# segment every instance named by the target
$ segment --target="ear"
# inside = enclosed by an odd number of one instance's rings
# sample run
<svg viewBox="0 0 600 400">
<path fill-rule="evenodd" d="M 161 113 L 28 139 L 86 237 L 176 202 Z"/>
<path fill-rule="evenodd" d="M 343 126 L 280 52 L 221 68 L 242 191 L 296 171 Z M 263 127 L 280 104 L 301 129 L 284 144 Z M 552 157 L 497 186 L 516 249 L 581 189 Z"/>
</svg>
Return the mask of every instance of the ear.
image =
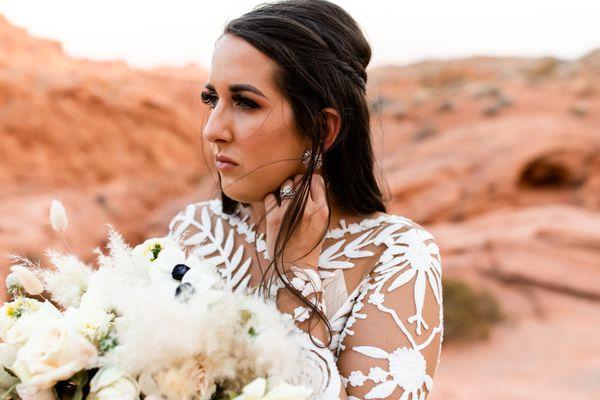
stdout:
<svg viewBox="0 0 600 400">
<path fill-rule="evenodd" d="M 324 146 L 324 151 L 328 150 L 334 142 L 338 135 L 341 125 L 341 118 L 339 112 L 335 109 L 331 107 L 327 107 L 322 110 L 327 122 L 327 135 L 325 139 Z"/>
</svg>

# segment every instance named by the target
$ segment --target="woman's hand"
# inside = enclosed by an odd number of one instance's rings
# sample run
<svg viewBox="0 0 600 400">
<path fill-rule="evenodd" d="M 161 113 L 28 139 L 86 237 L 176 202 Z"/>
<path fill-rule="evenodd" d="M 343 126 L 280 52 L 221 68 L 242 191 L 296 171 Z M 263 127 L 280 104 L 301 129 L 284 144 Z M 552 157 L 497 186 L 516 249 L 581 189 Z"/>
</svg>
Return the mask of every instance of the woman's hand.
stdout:
<svg viewBox="0 0 600 400">
<path fill-rule="evenodd" d="M 319 174 L 313 174 L 310 183 L 310 190 L 303 216 L 298 226 L 285 246 L 282 255 L 284 274 L 290 278 L 295 275 L 306 283 L 296 286 L 293 277 L 291 282 L 302 294 L 305 298 L 324 313 L 324 308 L 322 288 L 318 271 L 318 261 L 323 245 L 322 237 L 327 226 L 330 211 L 327 205 L 324 179 Z M 277 295 L 277 306 L 281 312 L 291 315 L 300 328 L 310 333 L 324 343 L 328 342 L 329 334 L 324 320 L 319 319 L 316 325 L 311 328 L 310 317 L 315 314 L 301 301 L 285 289 Z M 279 232 L 284 214 L 292 202 L 291 198 L 284 198 L 279 205 L 274 194 L 268 194 L 264 200 L 266 215 L 267 246 L 270 256 L 274 256 L 275 241 Z M 281 187 L 291 185 L 296 189 L 300 182 L 301 176 L 297 175 L 293 179 L 287 179 Z M 303 272 L 298 276 L 295 266 Z"/>
<path fill-rule="evenodd" d="M 284 265 L 288 266 L 292 264 L 304 268 L 312 268 L 316 270 L 319 256 L 322 250 L 323 243 L 321 239 L 326 228 L 329 215 L 329 211 L 326 200 L 325 184 L 321 175 L 313 173 L 310 183 L 310 191 L 304 213 L 300 223 L 285 246 L 282 257 Z M 292 198 L 285 198 L 281 200 L 281 204 L 278 205 L 275 195 L 269 193 L 264 199 L 266 218 L 267 244 L 270 256 L 274 256 L 275 241 L 280 229 L 284 214 L 292 202 Z M 292 179 L 287 179 L 280 187 L 291 186 L 297 189 L 302 175 L 297 175 Z"/>
</svg>

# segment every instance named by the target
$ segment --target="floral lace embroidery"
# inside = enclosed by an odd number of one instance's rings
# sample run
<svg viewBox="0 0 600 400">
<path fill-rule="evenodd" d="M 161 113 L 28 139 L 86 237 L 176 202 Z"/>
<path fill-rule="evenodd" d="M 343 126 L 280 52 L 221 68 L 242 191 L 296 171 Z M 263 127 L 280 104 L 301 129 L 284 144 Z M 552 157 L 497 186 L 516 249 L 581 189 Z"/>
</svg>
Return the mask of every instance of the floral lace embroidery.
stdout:
<svg viewBox="0 0 600 400">
<path fill-rule="evenodd" d="M 364 219 L 359 223 L 353 223 L 349 225 L 346 225 L 346 221 L 343 219 L 339 220 L 340 228 L 337 228 L 329 230 L 325 237 L 337 239 L 343 237 L 347 232 L 352 234 L 357 233 L 374 228 L 379 226 L 391 217 L 388 215 L 383 215 L 376 218 L 370 218 Z M 403 218 L 402 216 L 397 218 Z"/>
<path fill-rule="evenodd" d="M 373 386 L 363 398 L 368 399 L 388 398 L 398 387 L 404 391 L 401 399 L 408 399 L 409 394 L 414 399 L 425 398 L 425 387 L 429 393 L 433 387 L 433 378 L 426 372 L 427 362 L 420 351 L 431 344 L 437 333 L 440 335 L 440 345 L 443 340 L 443 311 L 442 302 L 441 267 L 438 248 L 433 241 L 433 236 L 423 229 L 411 229 L 405 232 L 399 232 L 402 224 L 393 224 L 378 234 L 375 240 L 377 244 L 385 244 L 387 248 L 380 257 L 370 283 L 363 286 L 342 334 L 340 341 L 347 335 L 355 335 L 353 327 L 359 319 L 367 319 L 369 314 L 361 311 L 364 307 L 364 298 L 380 312 L 390 315 L 392 321 L 403 334 L 408 343 L 398 346 L 394 351 L 388 352 L 374 344 L 352 346 L 353 351 L 372 358 L 385 360 L 389 363 L 387 371 L 379 367 L 372 367 L 367 371 L 353 370 L 347 378 L 341 378 L 345 386 L 361 387 L 368 381 L 373 382 Z M 414 279 L 414 289 L 415 313 L 407 318 L 408 324 L 414 324 L 416 335 L 421 336 L 424 330 L 430 330 L 429 334 L 422 340 L 412 335 L 397 310 L 385 305 L 386 296 Z M 431 329 L 423 317 L 423 307 L 427 284 L 430 287 L 438 307 L 438 316 L 439 324 Z M 441 345 L 437 354 L 437 363 L 440 363 Z M 346 346 L 340 345 L 340 351 Z"/>
<path fill-rule="evenodd" d="M 381 248 L 370 272 L 346 299 L 329 320 L 334 334 L 329 349 L 342 374 L 341 381 L 348 394 L 348 399 L 377 399 L 390 398 L 398 388 L 402 399 L 425 399 L 425 390 L 432 391 L 433 377 L 427 373 L 427 364 L 439 364 L 443 338 L 442 275 L 439 251 L 431 234 L 407 218 L 393 215 L 383 216 L 348 225 L 342 220 L 339 227 L 327 232 L 326 238 L 340 239 L 322 250 L 318 264 L 321 280 L 332 279 L 337 272 L 353 268 L 356 260 L 376 256 L 372 248 Z M 247 223 L 247 217 L 241 217 L 238 212 L 231 215 L 223 213 L 219 199 L 191 205 L 171 221 L 170 232 L 178 237 L 191 227 L 199 231 L 185 240 L 184 245 L 194 246 L 196 254 L 223 265 L 222 274 L 238 290 L 246 290 L 250 276 L 243 277 L 249 270 L 251 257 L 243 261 L 244 251 L 243 244 L 234 249 L 234 238 L 230 239 L 234 231 L 248 243 L 256 243 L 264 258 L 268 260 L 267 245 L 262 235 L 257 237 L 254 226 Z M 372 335 L 363 322 L 376 313 L 387 316 L 385 326 L 378 329 L 383 335 Z M 434 295 L 428 306 L 437 305 L 437 326 L 431 326 L 424 316 L 427 287 Z M 426 360 L 421 351 L 432 343 L 438 334 L 440 339 L 436 360 Z M 408 287 L 414 302 L 414 309 L 396 308 L 391 304 L 401 296 L 406 299 Z M 365 359 L 347 366 L 344 355 L 350 352 L 359 354 Z M 379 336 L 383 343 L 395 343 L 394 349 L 386 351 L 379 342 Z M 225 235 L 221 219 L 233 228 Z M 303 318 L 305 310 L 297 310 L 295 318 Z M 276 284 L 271 293 L 271 298 L 282 285 Z M 395 334 L 392 339 L 389 332 L 393 329 L 399 330 L 400 335 Z M 196 209 L 200 209 L 200 221 L 195 221 Z M 209 211 L 219 217 L 213 223 Z M 359 235 L 351 240 L 345 237 L 349 234 Z M 328 374 L 335 373 L 328 367 Z M 381 361 L 388 365 L 385 369 Z"/>
</svg>

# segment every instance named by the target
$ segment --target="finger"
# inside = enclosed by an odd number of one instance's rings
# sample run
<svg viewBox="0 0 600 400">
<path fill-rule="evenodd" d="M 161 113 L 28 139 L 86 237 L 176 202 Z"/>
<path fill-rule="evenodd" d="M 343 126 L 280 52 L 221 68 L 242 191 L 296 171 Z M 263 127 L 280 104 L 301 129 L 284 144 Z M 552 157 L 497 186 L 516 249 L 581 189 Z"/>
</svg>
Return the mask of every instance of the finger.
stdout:
<svg viewBox="0 0 600 400">
<path fill-rule="evenodd" d="M 301 181 L 303 177 L 303 175 L 301 174 L 297 174 L 296 176 L 295 174 L 293 181 L 294 179 L 294 186 L 295 188 L 299 188 Z"/>
<path fill-rule="evenodd" d="M 276 196 L 272 193 L 268 193 L 264 198 L 263 202 L 265 207 L 265 211 L 269 211 L 277 207 L 277 200 Z"/>
<path fill-rule="evenodd" d="M 293 181 L 289 178 L 285 180 L 281 186 L 281 190 L 285 187 L 291 187 L 294 192 L 295 190 L 295 186 Z M 284 204 L 286 209 L 292 199 L 292 197 L 282 197 L 280 196 L 281 205 L 284 206 Z"/>
<path fill-rule="evenodd" d="M 292 186 L 294 185 L 296 176 L 292 176 L 294 177 L 289 177 L 282 183 L 281 187 L 286 186 Z"/>
<path fill-rule="evenodd" d="M 313 201 L 317 206 L 321 206 L 326 204 L 326 200 L 325 185 L 324 180 L 320 174 L 314 173 L 311 177 L 311 184 L 310 189 L 311 197 Z"/>
</svg>

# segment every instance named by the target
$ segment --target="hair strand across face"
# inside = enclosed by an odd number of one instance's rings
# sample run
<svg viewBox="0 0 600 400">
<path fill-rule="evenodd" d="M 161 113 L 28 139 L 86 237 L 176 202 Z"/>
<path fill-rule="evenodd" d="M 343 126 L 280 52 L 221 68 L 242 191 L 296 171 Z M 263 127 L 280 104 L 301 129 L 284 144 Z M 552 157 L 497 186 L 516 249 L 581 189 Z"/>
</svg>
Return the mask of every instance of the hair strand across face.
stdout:
<svg viewBox="0 0 600 400">
<path fill-rule="evenodd" d="M 312 173 L 316 171 L 317 155 L 322 154 L 323 165 L 320 171 L 326 183 L 330 210 L 333 204 L 346 212 L 362 215 L 386 211 L 381 192 L 373 172 L 374 162 L 370 128 L 370 117 L 366 96 L 367 66 L 371 57 L 371 49 L 356 21 L 339 6 L 324 0 L 286 0 L 259 5 L 249 12 L 229 22 L 223 32 L 243 39 L 276 62 L 275 83 L 291 105 L 296 129 L 312 143 L 311 157 L 296 194 L 282 221 L 271 262 L 263 273 L 263 281 L 269 268 L 273 268 L 281 279 L 283 271 L 282 256 L 284 248 L 301 221 L 309 194 Z M 328 133 L 328 124 L 322 109 L 331 107 L 338 111 L 341 119 L 340 130 L 333 144 L 325 151 L 324 146 Z M 283 279 L 288 289 L 301 300 L 325 321 L 330 332 L 331 328 L 324 314 Z M 224 213 L 235 213 L 238 202 L 221 193 Z"/>
</svg>

